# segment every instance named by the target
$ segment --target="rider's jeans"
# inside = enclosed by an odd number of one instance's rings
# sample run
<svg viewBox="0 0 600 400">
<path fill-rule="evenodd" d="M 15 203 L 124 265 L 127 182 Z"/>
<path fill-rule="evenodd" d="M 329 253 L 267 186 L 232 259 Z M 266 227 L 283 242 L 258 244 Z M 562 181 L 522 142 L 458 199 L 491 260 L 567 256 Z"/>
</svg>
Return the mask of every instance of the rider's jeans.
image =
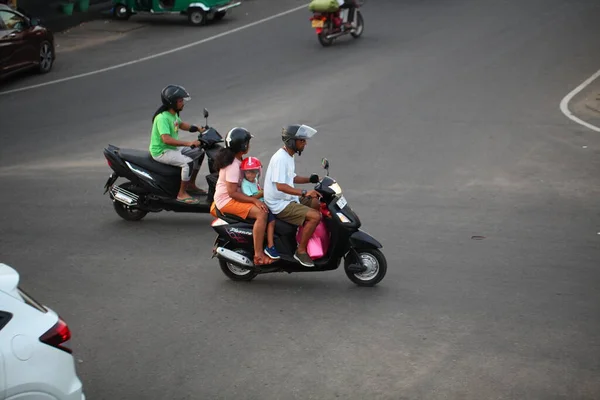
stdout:
<svg viewBox="0 0 600 400">
<path fill-rule="evenodd" d="M 189 147 L 177 147 L 177 150 L 173 150 L 169 149 L 164 151 L 162 155 L 155 157 L 153 155 L 153 159 L 161 163 L 176 166 L 181 168 L 181 180 L 185 182 L 189 181 L 191 177 L 191 170 L 200 170 L 199 159 L 203 153 L 202 149 L 197 147 L 193 149 Z"/>
</svg>

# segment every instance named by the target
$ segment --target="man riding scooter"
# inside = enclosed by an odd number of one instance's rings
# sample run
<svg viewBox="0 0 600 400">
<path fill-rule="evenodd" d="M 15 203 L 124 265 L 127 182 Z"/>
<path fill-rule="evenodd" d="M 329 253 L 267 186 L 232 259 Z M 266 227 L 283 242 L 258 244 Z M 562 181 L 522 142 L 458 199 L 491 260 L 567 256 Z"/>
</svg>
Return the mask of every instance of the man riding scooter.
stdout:
<svg viewBox="0 0 600 400">
<path fill-rule="evenodd" d="M 206 192 L 196 186 L 195 181 L 200 169 L 201 163 L 204 157 L 204 153 L 198 140 L 190 141 L 183 141 L 178 139 L 179 128 L 193 133 L 198 132 L 203 132 L 204 128 L 184 122 L 180 118 L 179 114 L 184 109 L 184 102 L 192 98 L 182 86 L 176 85 L 168 85 L 161 92 L 162 105 L 154 114 L 149 150 L 153 159 L 161 163 L 181 167 L 181 185 L 177 197 L 178 201 L 188 204 L 198 204 L 199 200 L 194 198 L 193 194 L 206 194 Z"/>
<path fill-rule="evenodd" d="M 282 129 L 282 139 L 285 145 L 273 155 L 269 163 L 265 177 L 264 198 L 266 204 L 274 215 L 279 219 L 296 226 L 305 225 L 294 258 L 305 267 L 314 267 L 313 261 L 307 253 L 308 242 L 315 230 L 321 219 L 321 215 L 319 211 L 319 200 L 320 194 L 314 190 L 307 191 L 295 188 L 293 184 L 319 183 L 319 176 L 314 174 L 309 177 L 296 176 L 294 156 L 297 152 L 300 156 L 305 148 L 307 142 L 317 131 L 307 125 L 290 125 Z"/>
</svg>

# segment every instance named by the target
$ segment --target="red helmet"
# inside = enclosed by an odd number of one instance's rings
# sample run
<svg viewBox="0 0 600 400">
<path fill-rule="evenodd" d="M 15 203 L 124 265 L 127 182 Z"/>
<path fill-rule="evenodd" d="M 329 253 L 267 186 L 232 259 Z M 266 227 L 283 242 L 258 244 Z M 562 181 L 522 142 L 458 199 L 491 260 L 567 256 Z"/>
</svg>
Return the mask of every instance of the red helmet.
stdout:
<svg viewBox="0 0 600 400">
<path fill-rule="evenodd" d="M 262 165 L 259 159 L 255 157 L 247 157 L 242 161 L 241 166 L 241 170 L 245 171 L 250 170 L 259 170 L 259 173 L 262 169 Z"/>
</svg>

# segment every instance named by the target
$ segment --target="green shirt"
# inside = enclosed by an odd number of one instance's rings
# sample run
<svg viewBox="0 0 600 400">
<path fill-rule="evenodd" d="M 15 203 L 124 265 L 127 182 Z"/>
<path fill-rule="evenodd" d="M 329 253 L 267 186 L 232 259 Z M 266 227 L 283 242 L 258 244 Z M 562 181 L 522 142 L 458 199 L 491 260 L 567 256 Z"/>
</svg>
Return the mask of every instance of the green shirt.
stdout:
<svg viewBox="0 0 600 400">
<path fill-rule="evenodd" d="M 152 156 L 156 157 L 162 154 L 165 150 L 170 149 L 176 150 L 177 146 L 168 145 L 163 142 L 161 135 L 167 134 L 176 139 L 178 139 L 178 133 L 181 120 L 178 115 L 173 115 L 168 111 L 164 111 L 156 116 L 153 122 L 150 145 L 149 150 Z"/>
</svg>

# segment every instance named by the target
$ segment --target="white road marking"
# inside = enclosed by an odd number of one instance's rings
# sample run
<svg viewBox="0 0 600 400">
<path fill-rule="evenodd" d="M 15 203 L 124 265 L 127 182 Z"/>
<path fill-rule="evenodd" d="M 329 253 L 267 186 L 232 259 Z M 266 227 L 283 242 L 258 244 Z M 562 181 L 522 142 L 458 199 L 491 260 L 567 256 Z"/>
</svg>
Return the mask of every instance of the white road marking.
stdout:
<svg viewBox="0 0 600 400">
<path fill-rule="evenodd" d="M 599 70 L 589 78 L 564 97 L 560 103 L 560 108 L 563 114 L 575 122 L 597 132 L 600 132 L 600 128 L 587 122 L 582 120 L 576 116 L 570 111 L 568 107 L 569 103 L 572 99 L 575 96 L 600 76 L 600 70 Z"/>
<path fill-rule="evenodd" d="M 0 92 L 0 96 L 47 86 L 56 84 L 102 73 L 118 69 L 135 64 L 150 60 L 170 54 L 196 46 L 212 41 L 217 39 L 246 29 L 272 20 L 303 9 L 308 9 L 307 5 L 303 5 L 262 19 L 234 29 L 173 49 L 155 54 L 131 61 L 101 69 L 68 77 L 63 78 L 39 84 L 27 86 L 10 90 Z"/>
</svg>

